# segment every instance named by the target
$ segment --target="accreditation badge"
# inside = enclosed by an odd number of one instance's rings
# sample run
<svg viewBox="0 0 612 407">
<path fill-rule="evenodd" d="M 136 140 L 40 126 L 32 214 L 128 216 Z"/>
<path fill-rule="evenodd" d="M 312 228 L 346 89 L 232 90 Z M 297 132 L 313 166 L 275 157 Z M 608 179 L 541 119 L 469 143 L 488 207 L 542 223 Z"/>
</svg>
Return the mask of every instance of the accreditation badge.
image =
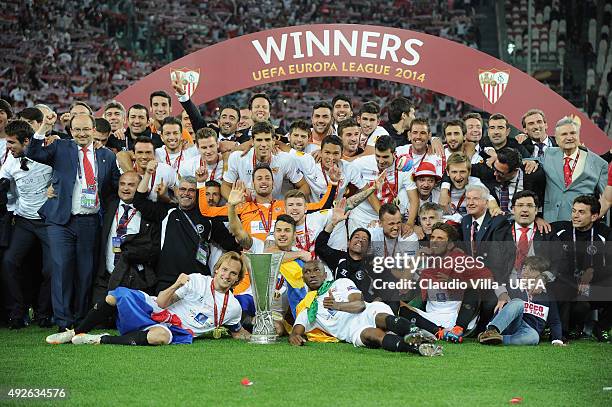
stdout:
<svg viewBox="0 0 612 407">
<path fill-rule="evenodd" d="M 121 253 L 121 245 L 123 241 L 123 240 L 121 237 L 117 236 L 112 238 L 112 249 L 113 253 Z"/>
<path fill-rule="evenodd" d="M 202 264 L 206 266 L 208 263 L 207 264 L 208 256 L 208 249 L 207 245 L 201 243 L 198 247 L 196 255 L 196 260 Z"/>
<path fill-rule="evenodd" d="M 80 202 L 82 208 L 91 209 L 95 209 L 97 201 L 97 193 L 96 186 L 94 185 L 86 188 L 82 188 L 81 193 L 81 197 Z"/>
</svg>

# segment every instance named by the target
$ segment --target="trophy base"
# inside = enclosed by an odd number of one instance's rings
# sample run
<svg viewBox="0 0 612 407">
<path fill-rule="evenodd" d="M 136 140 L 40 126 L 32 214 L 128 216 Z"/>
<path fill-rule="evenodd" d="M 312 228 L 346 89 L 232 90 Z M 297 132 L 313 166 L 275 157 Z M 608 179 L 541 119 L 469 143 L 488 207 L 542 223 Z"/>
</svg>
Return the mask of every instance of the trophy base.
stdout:
<svg viewBox="0 0 612 407">
<path fill-rule="evenodd" d="M 269 344 L 276 343 L 277 341 L 277 335 L 251 335 L 249 343 L 262 344 Z"/>
</svg>

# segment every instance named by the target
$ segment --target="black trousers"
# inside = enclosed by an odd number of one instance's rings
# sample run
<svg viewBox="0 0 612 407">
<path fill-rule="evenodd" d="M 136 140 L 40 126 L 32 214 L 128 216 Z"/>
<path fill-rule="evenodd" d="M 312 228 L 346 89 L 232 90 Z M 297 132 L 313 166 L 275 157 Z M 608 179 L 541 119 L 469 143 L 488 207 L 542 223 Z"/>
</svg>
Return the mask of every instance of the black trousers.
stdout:
<svg viewBox="0 0 612 407">
<path fill-rule="evenodd" d="M 35 276 L 34 270 L 27 270 L 23 265 L 30 254 L 34 251 L 36 244 L 40 243 L 43 252 L 42 277 L 38 293 L 37 303 L 35 307 L 36 314 L 41 317 L 47 317 L 52 315 L 51 302 L 51 270 L 49 258 L 49 248 L 47 232 L 47 227 L 42 220 L 29 219 L 16 215 L 14 219 L 14 225 L 10 244 L 4 255 L 2 262 L 2 278 L 5 289 L 5 304 L 8 310 L 10 319 L 24 318 L 28 308 L 27 299 L 27 292 L 32 290 L 31 285 L 37 280 L 31 276 Z"/>
<path fill-rule="evenodd" d="M 6 212 L 0 216 L 0 294 L 5 295 L 6 290 L 4 282 L 2 278 L 2 260 L 7 249 L 10 243 L 10 237 L 12 229 L 12 222 L 13 212 Z M 2 300 L 0 303 L 0 322 L 3 326 L 8 321 L 9 315 L 8 310 L 6 307 L 6 301 Z"/>
<path fill-rule="evenodd" d="M 497 297 L 493 290 L 466 290 L 466 292 L 458 320 L 460 320 L 465 323 L 464 317 L 474 312 L 474 304 L 477 304 L 476 299 L 479 298 L 479 318 L 475 329 L 472 334 L 477 334 L 486 330 L 489 323 L 494 318 L 494 310 L 497 303 Z M 472 304 L 472 308 L 466 308 L 464 304 Z"/>
</svg>

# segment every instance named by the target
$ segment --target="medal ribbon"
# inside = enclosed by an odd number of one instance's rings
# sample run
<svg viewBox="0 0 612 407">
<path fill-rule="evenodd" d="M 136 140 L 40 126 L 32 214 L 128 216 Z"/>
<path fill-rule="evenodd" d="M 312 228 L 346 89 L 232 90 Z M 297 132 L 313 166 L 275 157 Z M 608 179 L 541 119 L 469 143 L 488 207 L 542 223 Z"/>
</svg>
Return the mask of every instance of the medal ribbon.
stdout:
<svg viewBox="0 0 612 407">
<path fill-rule="evenodd" d="M 307 223 L 305 223 L 304 226 L 304 230 L 305 246 L 303 245 L 302 244 L 300 240 L 296 238 L 296 246 L 301 249 L 305 251 L 310 252 L 313 258 L 315 258 L 314 251 L 315 250 L 311 250 L 311 248 L 314 244 L 314 242 L 311 242 L 310 239 L 308 231 Z"/>
<path fill-rule="evenodd" d="M 218 313 L 216 301 L 214 281 L 214 277 L 211 281 L 211 293 L 213 298 L 214 308 L 214 324 L 216 328 L 220 327 L 223 322 L 227 308 L 229 297 L 229 289 L 224 295 L 223 305 L 221 311 L 220 318 L 218 318 Z"/>
<path fill-rule="evenodd" d="M 271 227 L 271 226 L 273 211 L 275 200 L 273 200 L 270 205 L 270 209 L 269 207 L 268 212 L 267 223 L 262 211 L 261 210 L 259 204 L 258 207 L 258 212 L 264 228 L 266 232 L 266 234 L 269 234 Z"/>
<path fill-rule="evenodd" d="M 395 183 L 391 185 L 386 177 L 383 184 L 381 190 L 381 200 L 385 203 L 389 203 L 393 201 L 397 197 L 398 191 L 398 172 L 397 167 L 394 172 L 394 177 Z"/>
<path fill-rule="evenodd" d="M 386 240 L 388 240 L 384 237 L 383 236 L 384 252 L 384 257 L 388 257 L 388 253 Z M 394 243 L 392 253 L 391 251 L 391 255 L 392 257 L 395 253 L 396 247 L 399 239 L 397 238 L 396 238 Z"/>
<path fill-rule="evenodd" d="M 209 181 L 211 181 L 215 180 L 216 171 L 220 160 L 217 160 L 217 162 L 215 165 L 209 178 Z M 202 157 L 200 157 L 200 167 L 202 167 L 206 164 L 203 161 Z"/>
<path fill-rule="evenodd" d="M 174 164 L 171 164 L 171 162 L 169 154 L 167 147 L 163 147 L 165 148 L 166 156 L 166 163 L 174 168 L 178 172 L 180 169 L 181 162 L 183 157 L 183 149 L 181 148 L 180 154 L 178 158 L 176 159 Z"/>
</svg>

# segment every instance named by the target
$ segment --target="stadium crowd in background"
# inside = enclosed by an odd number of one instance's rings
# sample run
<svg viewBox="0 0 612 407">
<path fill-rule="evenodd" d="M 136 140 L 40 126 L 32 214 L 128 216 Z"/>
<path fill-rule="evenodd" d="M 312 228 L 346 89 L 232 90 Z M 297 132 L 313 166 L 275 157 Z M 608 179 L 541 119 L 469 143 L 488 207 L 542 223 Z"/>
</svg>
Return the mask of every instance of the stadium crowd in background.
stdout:
<svg viewBox="0 0 612 407">
<path fill-rule="evenodd" d="M 43 102 L 62 114 L 75 101 L 85 101 L 94 111 L 134 82 L 169 62 L 204 47 L 223 40 L 269 28 L 305 24 L 347 22 L 393 26 L 420 30 L 478 48 L 480 35 L 474 21 L 474 12 L 470 7 L 449 9 L 446 1 L 418 2 L 387 0 L 373 3 L 358 2 L 346 9 L 338 4 L 323 2 L 286 1 L 246 2 L 210 1 L 202 3 L 197 10 L 187 1 L 160 4 L 147 0 L 134 2 L 121 1 L 113 3 L 67 1 L 34 2 L 7 4 L 0 22 L 7 35 L 1 47 L 0 60 L 0 95 L 17 109 Z M 462 104 L 431 91 L 378 80 L 353 78 L 323 78 L 319 79 L 291 81 L 263 86 L 257 90 L 269 94 L 277 113 L 272 119 L 286 124 L 307 114 L 313 101 L 331 99 L 337 93 L 356 94 L 355 107 L 359 108 L 361 101 L 374 100 L 384 108 L 393 97 L 403 95 L 430 109 L 432 116 L 444 120 L 464 108 Z M 250 92 L 240 92 L 221 99 L 222 104 L 245 105 Z M 217 103 L 213 102 L 201 107 L 209 117 L 216 113 Z M 26 41 L 29 47 L 16 46 Z"/>
</svg>

